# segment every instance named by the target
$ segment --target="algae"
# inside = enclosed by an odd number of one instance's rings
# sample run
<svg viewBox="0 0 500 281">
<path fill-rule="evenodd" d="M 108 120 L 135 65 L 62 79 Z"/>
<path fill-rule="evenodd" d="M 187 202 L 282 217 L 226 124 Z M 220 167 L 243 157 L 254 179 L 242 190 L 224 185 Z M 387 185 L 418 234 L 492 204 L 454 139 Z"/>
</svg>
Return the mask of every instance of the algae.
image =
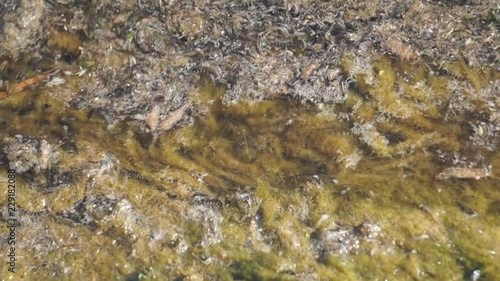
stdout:
<svg viewBox="0 0 500 281">
<path fill-rule="evenodd" d="M 387 59 L 374 62 L 378 82 L 366 90 L 372 98 L 368 101 L 353 90 L 345 103 L 354 120 L 339 119 L 336 115 L 322 115 L 319 106 L 291 100 L 276 100 L 227 106 L 222 103 L 223 87 L 207 80 L 200 84 L 192 102 L 202 108 L 194 123 L 146 141 L 137 128 L 124 121 L 110 127 L 103 118 L 67 108 L 44 91 L 21 93 L 2 102 L 2 117 L 10 125 L 2 131 L 2 139 L 14 133 L 47 139 L 49 143 L 59 143 L 57 168 L 72 173 L 75 181 L 66 183 L 47 193 L 41 193 L 32 178 L 40 175 L 19 174 L 17 206 L 22 210 L 19 249 L 24 257 L 18 276 L 68 280 L 85 276 L 96 279 L 135 276 L 150 278 L 200 278 L 274 280 L 323 279 L 363 280 L 369 278 L 428 279 L 458 279 L 479 268 L 485 281 L 498 278 L 498 213 L 490 210 L 500 198 L 495 189 L 498 177 L 476 181 L 454 181 L 436 182 L 433 178 L 441 166 L 428 157 L 426 150 L 457 151 L 463 146 L 460 141 L 463 129 L 437 120 L 442 115 L 428 115 L 415 107 L 402 107 L 410 111 L 410 118 L 420 116 L 415 122 L 406 122 L 404 113 L 392 109 L 396 104 L 395 73 Z M 409 94 L 408 103 L 427 102 L 423 90 Z M 456 202 L 473 209 L 474 217 L 460 210 Z M 328 240 L 343 234 L 343 244 Z M 391 115 L 376 121 L 365 122 L 383 115 Z M 493 152 L 490 159 L 498 159 L 498 152 Z M 41 243 L 50 243 L 50 247 L 44 249 Z M 16 112 L 24 108 L 24 113 L 20 117 Z M 434 88 L 432 77 L 427 87 Z M 108 209 L 99 208 L 108 201 Z M 36 225 L 31 230 L 23 224 Z M 28 94 L 33 102 L 26 104 Z M 70 140 L 74 146 L 63 146 Z"/>
<path fill-rule="evenodd" d="M 17 172 L 18 272 L 11 276 L 4 261 L 0 267 L 1 277 L 47 280 L 358 280 L 458 280 L 480 275 L 480 280 L 500 280 L 499 176 L 500 156 L 495 146 L 499 137 L 495 87 L 500 76 L 498 69 L 456 59 L 433 62 L 402 41 L 374 28 L 374 45 L 379 44 L 383 52 L 363 43 L 353 52 L 350 45 L 364 35 L 350 32 L 382 17 L 372 11 L 380 0 L 347 9 L 345 19 L 351 22 L 344 27 L 329 23 L 329 9 L 320 11 L 325 24 L 315 26 L 312 14 L 300 19 L 313 31 L 332 25 L 324 39 L 309 33 L 293 34 L 282 23 L 277 30 L 247 21 L 242 11 L 226 21 L 203 17 L 201 10 L 187 16 L 188 8 L 177 14 L 164 2 L 141 2 L 145 8 L 130 12 L 135 7 L 130 1 L 119 7 L 107 1 L 84 4 L 89 23 L 79 31 L 52 31 L 46 43 L 52 52 L 72 55 L 62 66 L 63 85 L 35 87 L 0 100 L 0 167 L 5 171 L 15 163 L 18 150 L 29 150 L 26 168 Z M 0 74 L 0 79 L 14 84 L 52 67 L 51 60 L 36 61 L 39 54 L 27 54 Z M 449 166 L 478 167 L 492 164 L 492 178 L 435 180 L 435 176 Z M 156 117 L 151 123 L 162 121 L 177 108 L 190 106 L 166 132 L 154 130 L 147 120 Z M 265 7 L 272 13 L 300 14 L 293 3 L 281 8 Z M 229 8 L 246 9 L 252 15 L 262 7 L 252 0 Z M 109 22 L 96 20 L 115 8 L 126 11 Z M 417 18 L 429 15 L 415 4 L 408 8 L 411 16 Z M 101 39 L 108 35 L 117 41 L 112 44 L 86 41 L 82 37 Z M 0 249 L 6 253 L 6 234 L 0 232 Z M 210 41 L 207 25 L 219 32 L 209 31 L 224 41 Z M 7 190 L 2 188 L 0 204 L 6 206 Z M 44 165 L 45 152 L 58 156 Z M 2 206 L 0 220 L 4 223 L 8 213 Z M 485 145 L 478 145 L 473 137 L 483 137 Z M 2 172 L 0 183 L 7 184 L 6 172 Z M 228 23 L 236 23 L 226 38 Z M 42 143 L 52 148 L 43 153 Z M 95 51 L 105 45 L 110 51 Z M 259 52 L 251 53 L 254 44 Z M 26 77 L 15 77 L 21 71 Z"/>
</svg>

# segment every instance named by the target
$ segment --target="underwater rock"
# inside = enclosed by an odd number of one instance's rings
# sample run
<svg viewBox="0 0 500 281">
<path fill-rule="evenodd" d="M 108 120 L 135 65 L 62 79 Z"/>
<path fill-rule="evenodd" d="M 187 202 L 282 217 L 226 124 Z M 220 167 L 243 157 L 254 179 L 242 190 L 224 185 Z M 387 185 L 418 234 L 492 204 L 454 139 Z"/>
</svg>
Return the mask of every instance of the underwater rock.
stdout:
<svg viewBox="0 0 500 281">
<path fill-rule="evenodd" d="M 33 168 L 39 170 L 39 145 L 38 141 L 26 139 L 23 142 L 23 136 L 18 135 L 14 138 L 8 138 L 3 141 L 7 143 L 4 147 L 3 150 L 6 154 L 9 161 L 9 165 L 11 169 L 15 169 L 17 172 L 22 173 L 27 171 Z"/>
<path fill-rule="evenodd" d="M 356 254 L 364 249 L 369 251 L 371 248 L 370 244 L 375 245 L 379 243 L 378 238 L 381 231 L 381 227 L 374 223 L 368 222 L 364 222 L 354 227 L 345 227 L 334 223 L 333 227 L 323 228 L 320 227 L 313 235 L 312 242 L 315 245 L 319 255 L 322 256 L 328 254 L 336 255 L 337 256 L 349 254 Z"/>
<path fill-rule="evenodd" d="M 36 173 L 40 173 L 41 171 L 46 170 L 51 166 L 58 162 L 58 154 L 53 145 L 49 144 L 44 138 L 40 141 L 34 138 L 24 137 L 21 135 L 16 135 L 15 137 L 4 139 L 5 146 L 2 150 L 6 153 L 10 168 L 16 170 L 16 172 L 21 173 L 31 170 Z"/>
<path fill-rule="evenodd" d="M 9 162 L 9 167 L 24 176 L 31 188 L 40 192 L 49 193 L 54 191 L 58 187 L 74 183 L 77 177 L 76 173 L 70 168 L 66 167 L 67 170 L 61 169 L 60 154 L 58 147 L 51 144 L 45 139 L 41 139 L 17 135 L 13 137 L 4 138 L 4 146 L 3 150 Z"/>
</svg>

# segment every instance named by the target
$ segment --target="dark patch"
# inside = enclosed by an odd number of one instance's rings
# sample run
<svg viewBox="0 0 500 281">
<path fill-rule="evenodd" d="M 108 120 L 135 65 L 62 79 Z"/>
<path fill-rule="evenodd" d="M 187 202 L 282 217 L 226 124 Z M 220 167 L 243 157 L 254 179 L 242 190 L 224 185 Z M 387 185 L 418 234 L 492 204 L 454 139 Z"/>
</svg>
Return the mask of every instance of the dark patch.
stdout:
<svg viewBox="0 0 500 281">
<path fill-rule="evenodd" d="M 120 169 L 120 174 L 128 178 L 134 179 L 142 183 L 149 185 L 152 183 L 151 181 L 140 174 L 139 172 L 131 170 L 125 169 Z"/>
<path fill-rule="evenodd" d="M 68 171 L 60 172 L 55 169 L 47 169 L 46 174 L 47 180 L 46 187 L 48 190 L 52 190 L 60 186 L 65 185 L 71 185 L 75 183 L 76 182 L 75 177 L 73 173 Z"/>
<path fill-rule="evenodd" d="M 127 275 L 125 280 L 128 281 L 137 281 L 141 280 L 141 275 L 142 275 L 146 276 L 147 275 L 139 271 L 136 271 L 132 273 L 128 275 Z"/>
<path fill-rule="evenodd" d="M 62 128 L 63 134 L 60 141 L 60 147 L 64 150 L 70 152 L 76 153 L 77 152 L 76 137 L 75 130 L 72 122 L 69 121 L 61 118 L 56 119 L 58 123 Z"/>
<path fill-rule="evenodd" d="M 96 220 L 102 219 L 103 217 L 112 213 L 118 201 L 117 199 L 107 197 L 100 194 L 96 196 L 88 198 L 86 197 L 82 200 L 78 201 L 73 208 L 64 211 L 56 214 L 63 218 L 74 222 L 83 225 L 93 232 L 97 230 L 98 226 Z"/>
<path fill-rule="evenodd" d="M 463 275 L 463 280 L 477 281 L 480 280 L 488 280 L 488 278 L 480 278 L 482 277 L 482 273 L 479 267 L 474 269 L 466 270 Z"/>
<path fill-rule="evenodd" d="M 5 154 L 3 150 L 0 150 L 0 165 L 5 166 L 3 165 L 7 166 L 9 165 L 9 161 L 6 154 Z M 7 168 L 8 167 L 5 167 L 5 171 Z M 1 146 L 0 148 L 2 148 Z"/>
<path fill-rule="evenodd" d="M 80 57 L 81 53 L 81 51 L 79 50 L 75 52 L 68 52 L 62 53 L 61 57 L 63 61 L 68 62 L 66 63 L 71 63 L 75 61 Z"/>
<path fill-rule="evenodd" d="M 474 217 L 478 215 L 475 211 L 467 207 L 461 203 L 457 201 L 456 204 L 459 209 L 466 214 L 472 217 Z"/>
<path fill-rule="evenodd" d="M 92 217 L 89 216 L 86 211 L 86 202 L 82 200 L 82 201 L 77 202 L 77 204 L 71 209 L 63 211 L 64 212 L 57 213 L 57 215 L 63 218 L 74 222 L 78 224 L 81 224 L 89 229 L 90 231 L 95 232 L 98 228 L 97 224 Z"/>
<path fill-rule="evenodd" d="M 499 216 L 500 214 L 500 200 L 496 200 L 490 203 L 486 212 L 488 215 Z"/>
<path fill-rule="evenodd" d="M 142 148 L 143 148 L 146 150 L 148 150 L 153 140 L 153 138 L 152 134 L 148 133 L 136 133 L 135 135 L 135 139 L 138 141 Z"/>
<path fill-rule="evenodd" d="M 398 144 L 407 140 L 405 136 L 397 132 L 391 131 L 384 131 L 380 130 L 380 132 L 389 142 L 389 146 L 392 146 Z"/>
<path fill-rule="evenodd" d="M 212 198 L 202 193 L 198 192 L 198 193 L 193 194 L 191 204 L 194 205 L 201 205 L 205 206 L 214 207 L 218 209 L 222 209 L 224 206 L 223 202 L 221 200 L 214 198 Z"/>
<path fill-rule="evenodd" d="M 46 112 L 47 111 L 52 107 L 50 103 L 45 102 L 45 103 L 42 104 L 41 108 L 42 112 Z"/>
<path fill-rule="evenodd" d="M 35 106 L 35 100 L 37 99 L 24 99 L 23 104 L 24 106 L 18 109 L 16 113 L 17 115 L 22 116 L 23 116 L 35 111 L 36 107 Z"/>
<path fill-rule="evenodd" d="M 45 117 L 42 117 L 38 122 L 39 127 L 50 127 L 51 123 L 49 119 Z"/>
<path fill-rule="evenodd" d="M 115 90 L 107 94 L 107 97 L 110 98 L 120 98 L 124 96 L 128 96 L 131 94 L 132 90 L 132 86 L 128 83 L 126 83 L 126 84 L 122 86 L 123 85 L 118 86 Z"/>
<path fill-rule="evenodd" d="M 288 270 L 281 271 L 279 272 L 280 274 L 289 275 L 295 276 L 297 274 L 292 270 L 288 269 Z"/>
</svg>

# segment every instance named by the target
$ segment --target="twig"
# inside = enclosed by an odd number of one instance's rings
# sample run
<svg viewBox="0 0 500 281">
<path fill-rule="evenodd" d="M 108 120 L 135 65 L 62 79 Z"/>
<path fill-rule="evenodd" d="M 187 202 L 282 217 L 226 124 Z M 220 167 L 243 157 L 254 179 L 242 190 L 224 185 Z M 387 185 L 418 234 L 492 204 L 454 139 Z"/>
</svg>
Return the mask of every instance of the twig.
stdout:
<svg viewBox="0 0 500 281">
<path fill-rule="evenodd" d="M 45 79 L 50 75 L 56 72 L 60 69 L 61 65 L 56 65 L 55 67 L 41 74 L 29 79 L 20 82 L 7 89 L 7 91 L 0 91 L 0 99 L 2 99 L 6 98 L 10 95 L 19 92 L 23 91 L 29 87 L 36 84 Z"/>
</svg>

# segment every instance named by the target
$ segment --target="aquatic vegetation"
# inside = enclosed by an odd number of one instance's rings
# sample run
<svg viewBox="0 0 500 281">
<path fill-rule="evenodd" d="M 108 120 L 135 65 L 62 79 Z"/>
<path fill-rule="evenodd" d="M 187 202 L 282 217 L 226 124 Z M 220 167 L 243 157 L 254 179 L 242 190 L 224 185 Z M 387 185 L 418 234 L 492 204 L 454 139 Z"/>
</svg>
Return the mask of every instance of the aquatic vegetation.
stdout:
<svg viewBox="0 0 500 281">
<path fill-rule="evenodd" d="M 46 40 L 51 59 L 68 61 L 52 79 L 61 78 L 65 83 L 44 83 L 1 100 L 0 166 L 16 169 L 19 230 L 18 250 L 24 257 L 17 274 L 28 279 L 211 279 L 307 280 L 424 279 L 453 280 L 467 278 L 499 279 L 498 254 L 499 218 L 498 167 L 499 115 L 498 90 L 500 75 L 491 55 L 491 16 L 478 10 L 490 11 L 491 3 L 475 2 L 460 9 L 458 1 L 428 2 L 346 1 L 246 1 L 241 3 L 162 1 L 78 3 L 60 1 L 60 9 L 75 9 Z M 35 77 L 54 66 L 35 52 L 15 61 L 1 58 L 0 80 L 25 81 L 14 64 L 25 64 L 27 77 Z M 439 12 L 452 11 L 457 18 L 443 20 Z M 6 206 L 7 191 L 1 188 L 0 205 Z M 4 223 L 8 216 L 4 207 L 0 209 L 0 220 Z M 0 273 L 8 274 L 5 262 L 0 264 Z M 82 53 L 67 60 L 64 53 Z M 5 174 L 0 174 L 0 182 L 6 182 Z M 7 234 L 0 232 L 2 242 Z"/>
<path fill-rule="evenodd" d="M 462 265 L 450 258 L 458 251 L 466 257 L 467 269 L 476 269 L 480 261 L 483 276 L 494 276 L 495 269 L 490 256 L 478 254 L 458 242 L 463 237 L 450 235 L 456 225 L 449 220 L 454 216 L 468 216 L 455 205 L 456 191 L 445 182 L 437 183 L 432 178 L 440 171 L 422 149 L 447 149 L 450 139 L 431 131 L 422 135 L 424 129 L 404 122 L 368 121 L 358 115 L 359 107 L 351 107 L 348 120 L 327 113 L 328 108 L 291 100 L 274 100 L 225 106 L 221 100 L 225 89 L 205 79 L 191 100 L 200 110 L 193 124 L 164 133 L 148 141 L 128 126 L 118 124 L 111 128 L 99 117 L 84 117 L 70 110 L 66 113 L 75 120 L 71 125 L 77 151 L 58 149 L 58 162 L 64 162 L 75 176 L 75 182 L 44 195 L 20 183 L 20 191 L 26 198 L 18 203 L 30 211 L 20 216 L 27 221 L 43 221 L 43 228 L 24 234 L 30 237 L 46 229 L 54 229 L 45 239 L 53 241 L 65 230 L 78 237 L 66 242 L 67 253 L 62 256 L 54 249 L 45 251 L 51 258 L 50 266 L 74 275 L 87 266 L 81 259 L 90 254 L 103 263 L 113 256 L 130 257 L 117 262 L 120 272 L 94 266 L 95 273 L 111 276 L 132 274 L 144 266 L 153 266 L 150 271 L 140 273 L 149 276 L 194 276 L 199 269 L 208 276 L 278 278 L 341 276 L 352 279 L 374 276 L 366 268 L 374 268 L 373 254 L 384 267 L 380 274 L 400 270 L 401 278 L 422 274 L 447 279 L 463 275 Z M 378 100 L 365 101 L 358 93 L 350 92 L 355 99 L 369 106 L 374 117 L 388 113 L 378 110 Z M 485 208 L 469 202 L 468 206 L 479 216 L 476 220 L 495 219 L 488 215 Z M 60 109 L 56 102 L 48 110 L 28 112 L 23 122 Z M 496 227 L 489 234 L 473 238 L 484 243 L 493 243 Z M 463 183 L 463 188 L 492 204 L 479 189 L 471 190 L 470 183 Z M 65 117 L 59 116 L 43 130 L 54 130 Z M 432 127 L 452 133 L 447 124 L 434 123 Z M 101 247 L 100 253 L 94 256 L 92 247 L 81 248 L 88 243 Z M 437 248 L 434 241 L 444 245 L 451 239 L 459 244 Z M 383 161 L 366 156 L 372 153 L 388 159 Z M 25 133 L 33 134 L 38 128 L 28 126 Z M 169 264 L 167 272 L 157 264 Z M 38 152 L 30 154 L 52 160 Z M 30 240 L 33 245 L 42 245 L 38 240 Z M 36 270 L 43 275 L 52 272 Z M 442 191 L 436 198 L 436 188 Z M 482 180 L 490 183 L 498 179 Z M 43 211 L 48 204 L 51 211 Z M 39 250 L 26 253 L 40 254 Z M 441 262 L 440 268 L 432 265 Z"/>
<path fill-rule="evenodd" d="M 71 55 L 76 56 L 82 43 L 78 36 L 74 34 L 62 31 L 52 30 L 52 31 L 47 43 L 48 47 L 60 51 L 64 54 L 68 54 Z"/>
</svg>

